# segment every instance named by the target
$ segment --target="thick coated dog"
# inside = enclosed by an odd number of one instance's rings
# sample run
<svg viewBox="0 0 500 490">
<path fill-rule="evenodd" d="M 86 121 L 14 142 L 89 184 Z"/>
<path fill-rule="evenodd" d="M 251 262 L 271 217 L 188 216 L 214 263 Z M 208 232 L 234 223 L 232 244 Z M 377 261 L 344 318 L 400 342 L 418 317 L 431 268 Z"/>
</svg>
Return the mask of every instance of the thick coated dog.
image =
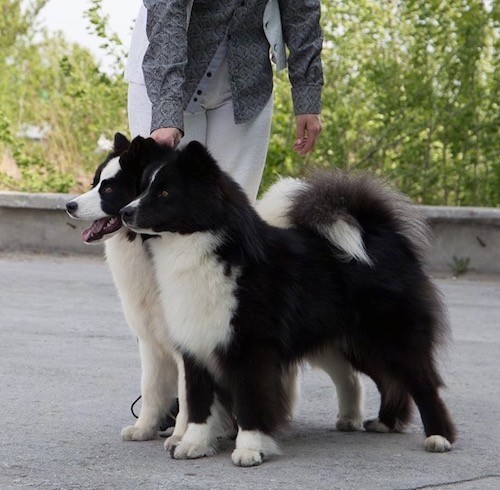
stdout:
<svg viewBox="0 0 500 490">
<path fill-rule="evenodd" d="M 91 226 L 83 231 L 82 238 L 86 243 L 98 243 L 104 241 L 106 258 L 119 294 L 126 320 L 138 340 L 141 360 L 141 410 L 135 425 L 126 427 L 121 431 L 124 440 L 145 440 L 157 437 L 159 426 L 168 409 L 174 405 L 178 390 L 178 368 L 182 377 L 183 364 L 173 348 L 159 297 L 152 261 L 144 244 L 146 237 L 137 234 L 122 226 L 119 211 L 137 196 L 141 174 L 138 167 L 120 162 L 120 155 L 131 145 L 126 137 L 118 133 L 114 137 L 114 149 L 97 169 L 91 190 L 68 202 L 66 208 L 71 217 L 92 222 Z M 166 444 L 179 440 L 186 428 L 183 387 L 185 383 L 180 383 L 181 388 L 179 395 L 180 412 L 177 418 L 174 433 Z"/>
<path fill-rule="evenodd" d="M 174 401 L 177 393 L 177 375 L 179 371 L 179 410 L 173 435 L 164 442 L 168 450 L 180 440 L 187 427 L 184 375 L 182 359 L 174 347 L 164 314 L 155 277 L 153 261 L 148 250 L 149 235 L 137 234 L 123 226 L 119 211 L 138 196 L 142 178 L 147 181 L 150 172 L 155 171 L 155 163 L 140 165 L 136 162 L 142 158 L 143 142 L 154 149 L 159 149 L 152 140 L 137 139 L 129 151 L 130 143 L 126 137 L 117 133 L 114 140 L 114 149 L 97 169 L 91 190 L 68 202 L 67 210 L 72 218 L 92 221 L 91 225 L 82 233 L 82 239 L 88 243 L 98 243 L 104 241 L 107 261 L 111 270 L 122 304 L 126 319 L 139 342 L 142 371 L 141 384 L 142 408 L 136 424 L 122 429 L 122 437 L 126 440 L 144 440 L 156 437 L 161 419 Z M 363 429 L 362 404 L 362 386 L 359 378 L 350 364 L 341 355 L 333 353 L 330 360 L 330 374 L 337 388 L 339 403 L 339 413 L 336 425 L 338 430 L 359 430 Z M 296 369 L 293 365 L 283 373 L 283 383 L 289 411 L 282 416 L 289 418 L 296 396 Z M 282 202 L 281 196 L 277 201 L 269 198 L 262 202 L 261 210 L 262 216 L 280 225 L 285 216 L 278 209 Z M 227 416 L 219 428 L 219 436 L 225 436 L 233 430 L 233 418 Z"/>
<path fill-rule="evenodd" d="M 281 213 L 292 226 L 287 229 L 273 227 L 262 220 L 237 184 L 221 170 L 206 149 L 195 141 L 179 152 L 157 146 L 152 140 L 134 139 L 128 158 L 138 167 L 146 170 L 143 176 L 143 193 L 121 211 L 122 222 L 134 232 L 154 236 L 147 242 L 154 261 L 160 297 L 173 340 L 184 359 L 188 409 L 188 429 L 172 453 L 174 458 L 197 458 L 214 452 L 220 425 L 230 412 L 236 414 L 238 433 L 232 461 L 241 466 L 257 465 L 279 450 L 273 436 L 283 423 L 288 409 L 282 375 L 289 366 L 308 360 L 332 374 L 337 350 L 357 369 L 369 375 L 377 384 L 382 400 L 378 418 L 364 423 L 367 430 L 381 431 L 400 430 L 409 422 L 413 398 L 420 412 L 426 435 L 425 446 L 428 451 L 449 451 L 455 437 L 455 428 L 438 391 L 442 384 L 436 365 L 435 349 L 447 334 L 447 324 L 441 299 L 422 267 L 422 252 L 427 242 L 427 227 L 405 197 L 372 179 L 336 173 L 318 175 L 305 182 L 284 183 L 277 198 L 290 203 Z M 267 199 L 275 202 L 272 189 Z"/>
</svg>

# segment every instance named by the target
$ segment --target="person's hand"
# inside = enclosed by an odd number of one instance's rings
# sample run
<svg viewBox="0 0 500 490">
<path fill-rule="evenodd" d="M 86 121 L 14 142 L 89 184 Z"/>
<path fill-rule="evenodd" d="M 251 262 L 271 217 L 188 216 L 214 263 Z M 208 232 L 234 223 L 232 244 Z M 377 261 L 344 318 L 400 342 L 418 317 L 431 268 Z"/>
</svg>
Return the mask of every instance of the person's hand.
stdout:
<svg viewBox="0 0 500 490">
<path fill-rule="evenodd" d="M 158 143 L 165 144 L 171 146 L 172 148 L 176 148 L 180 142 L 182 137 L 182 133 L 179 129 L 175 128 L 158 128 L 151 133 L 151 137 Z"/>
<path fill-rule="evenodd" d="M 321 131 L 322 127 L 320 118 L 318 114 L 305 114 L 296 116 L 296 128 L 297 126 L 296 139 L 293 149 L 300 155 L 302 156 L 312 151 L 315 145 L 317 138 Z"/>
</svg>

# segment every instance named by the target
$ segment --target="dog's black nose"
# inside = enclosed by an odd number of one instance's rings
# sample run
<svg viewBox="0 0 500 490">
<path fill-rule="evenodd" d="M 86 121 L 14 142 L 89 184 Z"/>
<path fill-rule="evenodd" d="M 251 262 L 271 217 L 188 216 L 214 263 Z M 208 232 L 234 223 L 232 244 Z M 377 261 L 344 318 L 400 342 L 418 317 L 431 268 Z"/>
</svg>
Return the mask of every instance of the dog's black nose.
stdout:
<svg viewBox="0 0 500 490">
<path fill-rule="evenodd" d="M 71 201 L 67 203 L 66 206 L 67 211 L 71 213 L 77 210 L 78 206 L 77 202 L 73 201 Z"/>
<path fill-rule="evenodd" d="M 122 219 L 124 219 L 132 217 L 135 211 L 135 208 L 129 206 L 125 206 L 127 207 L 122 208 L 120 212 Z"/>
</svg>

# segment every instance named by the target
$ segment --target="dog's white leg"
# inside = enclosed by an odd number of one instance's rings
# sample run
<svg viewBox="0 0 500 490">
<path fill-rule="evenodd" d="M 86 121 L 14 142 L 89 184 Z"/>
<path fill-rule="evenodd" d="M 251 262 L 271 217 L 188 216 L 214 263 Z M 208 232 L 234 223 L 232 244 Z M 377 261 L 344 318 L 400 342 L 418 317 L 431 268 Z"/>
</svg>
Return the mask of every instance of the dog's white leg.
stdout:
<svg viewBox="0 0 500 490">
<path fill-rule="evenodd" d="M 156 438 L 160 422 L 175 400 L 177 389 L 177 363 L 171 351 L 167 350 L 150 338 L 146 339 L 139 339 L 139 345 L 142 369 L 141 382 L 141 393 L 142 397 L 140 414 L 135 424 L 124 428 L 121 433 L 123 440 L 146 440 Z"/>
<path fill-rule="evenodd" d="M 235 465 L 244 467 L 260 465 L 266 457 L 281 454 L 276 442 L 271 436 L 257 430 L 243 430 L 239 428 L 236 440 L 236 447 L 231 456 L 232 460 Z"/>
<path fill-rule="evenodd" d="M 180 442 L 187 429 L 188 421 L 185 372 L 183 360 L 181 355 L 177 354 L 178 380 L 178 395 L 179 411 L 176 418 L 175 427 L 172 435 L 165 440 L 164 444 L 165 450 L 170 450 Z"/>
<path fill-rule="evenodd" d="M 295 413 L 299 404 L 300 396 L 300 378 L 299 367 L 296 365 L 291 365 L 284 371 L 282 384 L 285 395 L 287 399 L 289 410 L 287 417 L 290 420 L 292 420 Z"/>
<path fill-rule="evenodd" d="M 363 403 L 364 395 L 363 385 L 358 372 L 354 369 L 350 363 L 333 348 L 329 348 L 324 350 L 320 353 L 308 359 L 311 365 L 322 369 L 330 376 L 336 387 L 339 406 L 339 410 L 338 419 L 336 425 L 337 430 L 346 431 L 359 431 L 363 430 Z"/>
<path fill-rule="evenodd" d="M 213 424 L 209 417 L 206 423 L 189 423 L 187 429 L 180 442 L 177 444 L 170 447 L 171 456 L 175 459 L 194 459 L 206 456 L 210 456 L 216 452 L 217 444 L 217 439 L 214 433 Z"/>
<path fill-rule="evenodd" d="M 160 302 L 152 262 L 140 238 L 130 241 L 125 230 L 105 242 L 106 256 L 122 305 L 126 320 L 134 334 L 139 340 L 139 349 L 141 361 L 141 409 L 139 417 L 134 426 L 125 427 L 122 431 L 122 438 L 126 440 L 145 440 L 157 437 L 160 422 L 172 406 L 177 394 L 177 365 Z"/>
<path fill-rule="evenodd" d="M 231 416 L 216 397 L 210 409 L 210 414 L 205 423 L 188 423 L 187 429 L 179 442 L 175 445 L 170 445 L 169 447 L 171 454 L 174 459 L 193 459 L 211 455 L 216 452 L 219 438 L 227 434 L 227 428 L 232 422 Z"/>
</svg>

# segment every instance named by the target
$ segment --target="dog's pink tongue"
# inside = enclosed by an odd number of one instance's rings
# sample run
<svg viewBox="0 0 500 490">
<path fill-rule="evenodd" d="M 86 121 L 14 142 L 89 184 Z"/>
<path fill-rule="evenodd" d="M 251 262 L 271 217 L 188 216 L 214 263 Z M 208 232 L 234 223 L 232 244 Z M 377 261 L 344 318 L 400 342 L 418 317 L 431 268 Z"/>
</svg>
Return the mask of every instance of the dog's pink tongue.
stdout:
<svg viewBox="0 0 500 490">
<path fill-rule="evenodd" d="M 82 231 L 81 237 L 84 242 L 90 242 L 99 238 L 103 236 L 103 229 L 108 222 L 109 218 L 103 218 L 93 222 L 91 226 Z"/>
</svg>

